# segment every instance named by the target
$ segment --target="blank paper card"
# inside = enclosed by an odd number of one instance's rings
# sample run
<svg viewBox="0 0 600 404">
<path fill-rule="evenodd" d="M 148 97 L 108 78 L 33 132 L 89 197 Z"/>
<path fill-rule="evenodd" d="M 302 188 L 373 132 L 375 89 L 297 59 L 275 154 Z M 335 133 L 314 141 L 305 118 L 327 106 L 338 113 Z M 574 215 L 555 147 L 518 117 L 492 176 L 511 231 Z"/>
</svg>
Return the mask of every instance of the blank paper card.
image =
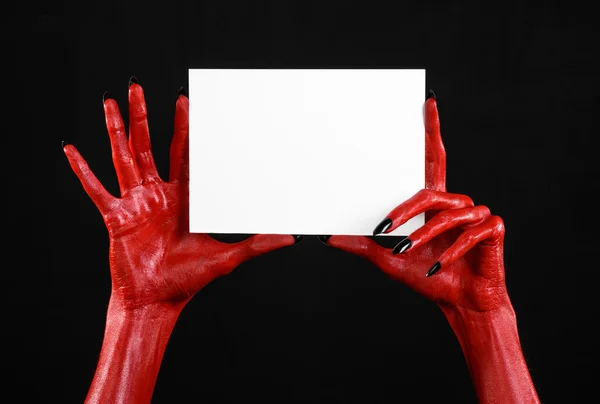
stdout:
<svg viewBox="0 0 600 404">
<path fill-rule="evenodd" d="M 190 69 L 189 74 L 190 121 L 190 231 L 195 233 L 355 235 L 371 235 L 374 228 L 389 211 L 425 186 L 425 133 L 423 121 L 423 103 L 425 99 L 425 69 Z M 421 214 L 390 234 L 407 235 L 422 225 L 424 220 Z"/>
</svg>

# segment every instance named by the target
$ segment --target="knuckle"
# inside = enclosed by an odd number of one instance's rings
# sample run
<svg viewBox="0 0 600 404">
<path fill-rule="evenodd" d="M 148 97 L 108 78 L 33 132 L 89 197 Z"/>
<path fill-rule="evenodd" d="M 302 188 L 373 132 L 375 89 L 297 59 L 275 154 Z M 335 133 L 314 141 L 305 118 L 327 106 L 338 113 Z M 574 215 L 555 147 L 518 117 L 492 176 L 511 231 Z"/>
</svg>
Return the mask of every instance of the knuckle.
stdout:
<svg viewBox="0 0 600 404">
<path fill-rule="evenodd" d="M 438 213 L 435 218 L 437 223 L 441 224 L 446 223 L 452 220 L 452 219 L 454 215 L 449 211 L 445 210 Z"/>
<path fill-rule="evenodd" d="M 78 166 L 80 172 L 84 177 L 88 177 L 91 173 L 92 175 L 91 169 L 86 164 L 80 163 Z"/>
<path fill-rule="evenodd" d="M 433 191 L 428 189 L 422 189 L 417 192 L 416 196 L 418 196 L 422 198 L 427 198 L 432 196 Z"/>
<path fill-rule="evenodd" d="M 121 165 L 126 166 L 133 166 L 133 158 L 130 156 L 124 153 L 120 153 L 115 156 L 115 160 Z"/>
<path fill-rule="evenodd" d="M 446 198 L 450 204 L 451 204 L 456 208 L 472 208 L 474 207 L 474 203 L 472 199 L 468 195 L 460 194 L 447 194 Z"/>
<path fill-rule="evenodd" d="M 464 242 L 469 245 L 475 242 L 477 238 L 477 235 L 475 231 L 471 230 L 464 233 L 463 233 L 462 237 Z"/>
<path fill-rule="evenodd" d="M 462 197 L 462 199 L 465 205 L 472 207 L 474 206 L 474 202 L 471 197 L 470 197 L 466 195 L 461 195 Z"/>
<path fill-rule="evenodd" d="M 114 139 L 118 139 L 124 137 L 126 138 L 126 134 L 124 128 L 121 124 L 113 122 L 110 122 L 112 123 L 108 126 L 109 130 L 109 135 L 111 135 Z"/>
<path fill-rule="evenodd" d="M 475 207 L 477 214 L 480 217 L 487 217 L 491 215 L 491 211 L 490 210 L 487 206 L 483 205 L 479 205 Z"/>
<path fill-rule="evenodd" d="M 147 116 L 147 112 L 145 108 L 139 106 L 133 110 L 132 113 L 132 118 L 138 123 L 140 123 L 146 120 Z"/>
<path fill-rule="evenodd" d="M 500 236 L 500 235 L 504 235 L 505 231 L 505 226 L 503 220 L 500 216 L 494 215 L 490 218 L 492 229 L 493 227 L 494 233 L 494 234 Z"/>
</svg>

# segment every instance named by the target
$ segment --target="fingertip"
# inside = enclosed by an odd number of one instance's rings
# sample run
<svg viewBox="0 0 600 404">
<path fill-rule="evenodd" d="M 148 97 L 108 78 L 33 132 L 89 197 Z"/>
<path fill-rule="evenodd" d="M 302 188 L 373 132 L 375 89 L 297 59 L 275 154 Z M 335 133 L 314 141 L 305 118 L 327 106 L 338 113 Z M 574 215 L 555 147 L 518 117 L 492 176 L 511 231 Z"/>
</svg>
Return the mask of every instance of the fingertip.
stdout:
<svg viewBox="0 0 600 404">
<path fill-rule="evenodd" d="M 145 105 L 144 91 L 142 87 L 134 76 L 130 79 L 128 93 L 128 98 L 130 105 L 130 109 L 133 103 L 134 107 L 135 105 L 141 105 L 139 104 Z"/>
<path fill-rule="evenodd" d="M 439 116 L 437 106 L 437 102 L 435 98 L 429 98 L 425 104 L 425 128 L 428 133 L 431 134 L 439 132 Z"/>
<path fill-rule="evenodd" d="M 248 239 L 250 249 L 256 254 L 260 254 L 269 252 L 280 248 L 287 247 L 297 244 L 302 240 L 301 235 L 299 241 L 297 241 L 296 236 L 291 235 L 273 234 L 257 234 Z"/>
<path fill-rule="evenodd" d="M 338 248 L 347 252 L 358 254 L 365 254 L 369 251 L 370 243 L 375 243 L 375 242 L 363 236 L 348 236 L 337 235 L 327 238 L 327 244 L 333 247 Z"/>
<path fill-rule="evenodd" d="M 425 105 L 425 110 L 426 116 L 432 116 L 430 115 L 436 113 L 437 109 L 437 99 L 433 97 L 431 97 L 426 100 Z"/>
<path fill-rule="evenodd" d="M 176 104 L 179 108 L 185 108 L 189 103 L 189 99 L 187 96 L 187 94 L 180 94 L 178 93 Z"/>
<path fill-rule="evenodd" d="M 109 95 L 106 97 L 103 96 L 103 105 L 105 113 L 106 114 L 111 114 L 119 112 L 120 114 L 119 108 L 117 102 L 111 95 L 106 92 L 104 93 Z"/>
<path fill-rule="evenodd" d="M 71 144 L 69 144 L 63 141 L 62 144 L 62 149 L 64 153 L 65 153 L 67 157 L 71 157 L 71 156 L 74 152 L 77 149 Z"/>
<path fill-rule="evenodd" d="M 333 235 L 331 236 L 319 236 L 319 238 L 323 243 L 322 237 L 327 237 L 323 240 L 328 245 L 340 248 L 352 243 L 353 240 L 348 236 Z"/>
</svg>

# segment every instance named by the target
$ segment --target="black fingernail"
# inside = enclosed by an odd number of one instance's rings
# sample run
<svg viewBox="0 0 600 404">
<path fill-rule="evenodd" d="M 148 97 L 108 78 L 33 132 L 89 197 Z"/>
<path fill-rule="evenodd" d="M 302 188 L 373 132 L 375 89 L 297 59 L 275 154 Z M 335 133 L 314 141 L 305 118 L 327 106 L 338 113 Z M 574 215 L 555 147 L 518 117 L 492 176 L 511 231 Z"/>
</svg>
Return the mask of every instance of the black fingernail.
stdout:
<svg viewBox="0 0 600 404">
<path fill-rule="evenodd" d="M 428 98 L 433 98 L 435 101 L 436 97 L 436 96 L 433 90 L 429 89 L 428 92 L 428 97 L 426 98 L 430 99 Z"/>
<path fill-rule="evenodd" d="M 178 96 L 182 95 L 188 98 L 189 98 L 187 93 L 184 87 L 183 86 L 181 87 L 180 88 L 177 93 Z"/>
<path fill-rule="evenodd" d="M 392 225 L 392 221 L 391 219 L 386 217 L 386 218 L 381 221 L 373 231 L 373 236 L 380 234 L 384 232 Z"/>
<path fill-rule="evenodd" d="M 412 246 L 412 242 L 407 236 L 406 238 L 399 242 L 393 249 L 392 254 L 396 254 L 403 253 L 407 250 Z"/>
<path fill-rule="evenodd" d="M 332 236 L 330 235 L 319 235 L 318 238 L 323 244 L 328 245 L 328 239 Z"/>
<path fill-rule="evenodd" d="M 293 235 L 295 241 L 294 244 L 297 244 L 303 240 L 303 236 L 299 235 Z"/>
<path fill-rule="evenodd" d="M 103 95 L 103 103 L 107 101 L 106 100 L 114 98 L 106 91 L 105 91 Z"/>
<path fill-rule="evenodd" d="M 67 143 L 63 140 L 62 142 L 61 140 L 61 146 L 64 150 L 64 148 Z"/>
<path fill-rule="evenodd" d="M 132 84 L 139 84 L 137 78 L 135 76 L 131 76 L 129 80 L 129 85 L 128 83 L 129 88 Z"/>
<path fill-rule="evenodd" d="M 426 277 L 429 277 L 435 274 L 439 271 L 441 267 L 441 263 L 438 261 L 430 268 L 426 275 Z"/>
</svg>

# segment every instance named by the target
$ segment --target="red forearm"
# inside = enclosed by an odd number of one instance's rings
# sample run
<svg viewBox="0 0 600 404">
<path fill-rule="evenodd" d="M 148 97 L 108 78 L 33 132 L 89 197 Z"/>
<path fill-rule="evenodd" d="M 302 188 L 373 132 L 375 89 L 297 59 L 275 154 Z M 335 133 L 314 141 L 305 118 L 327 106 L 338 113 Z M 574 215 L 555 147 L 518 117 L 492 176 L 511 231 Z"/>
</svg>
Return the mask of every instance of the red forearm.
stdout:
<svg viewBox="0 0 600 404">
<path fill-rule="evenodd" d="M 462 308 L 442 308 L 462 347 L 480 403 L 524 404 L 540 403 L 521 349 L 518 333 L 515 314 L 511 304 L 508 302 L 500 308 L 486 312 L 477 312 Z"/>
<path fill-rule="evenodd" d="M 181 310 L 179 306 L 153 305 L 133 310 L 124 310 L 120 303 L 111 298 L 107 315 L 106 329 L 98 366 L 85 402 L 90 403 L 150 403 L 154 387 L 162 359 L 167 343 Z"/>
</svg>

